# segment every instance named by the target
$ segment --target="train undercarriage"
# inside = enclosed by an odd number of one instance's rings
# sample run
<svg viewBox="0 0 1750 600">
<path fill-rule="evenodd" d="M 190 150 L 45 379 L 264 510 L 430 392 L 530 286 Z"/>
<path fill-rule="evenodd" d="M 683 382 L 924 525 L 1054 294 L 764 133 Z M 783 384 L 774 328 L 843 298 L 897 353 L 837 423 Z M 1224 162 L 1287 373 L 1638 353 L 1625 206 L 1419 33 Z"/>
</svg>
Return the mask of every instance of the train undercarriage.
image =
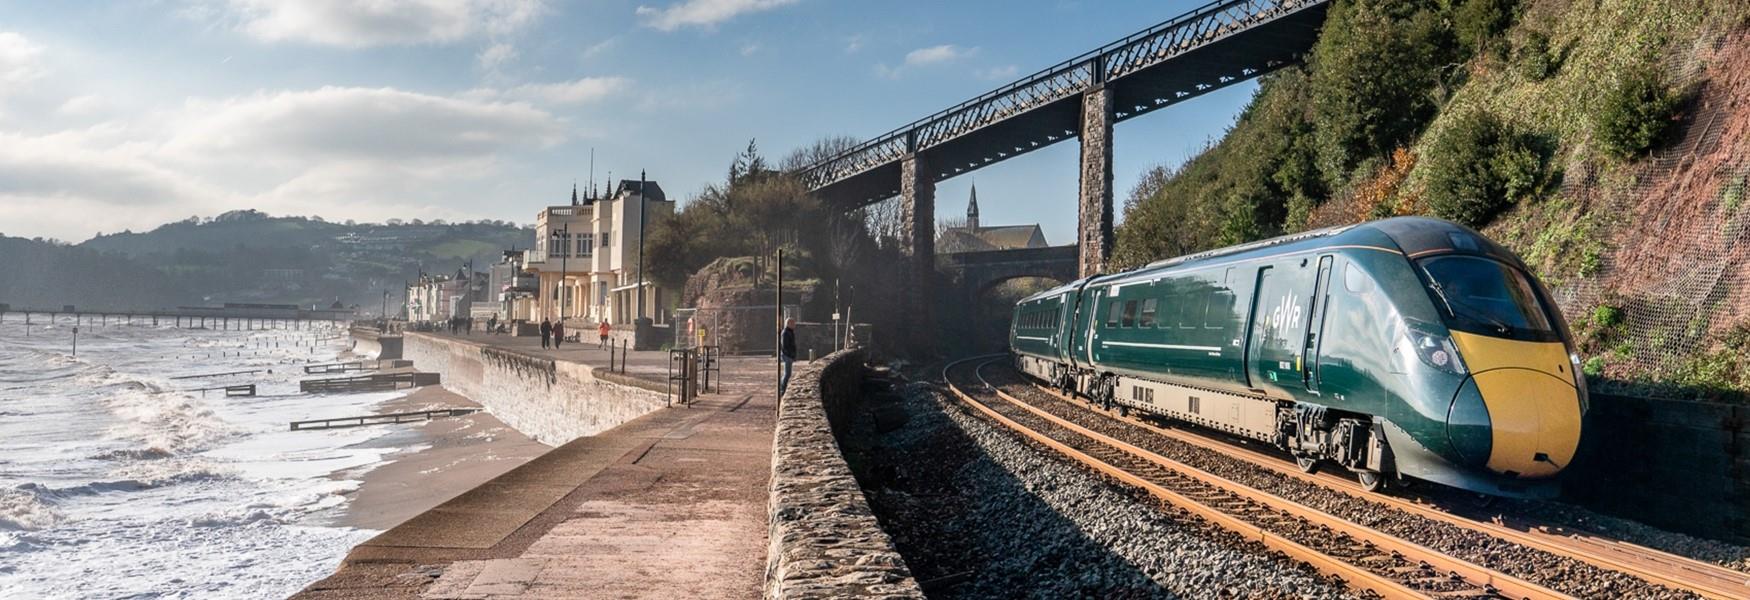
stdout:
<svg viewBox="0 0 1750 600">
<path fill-rule="evenodd" d="M 1391 452 L 1382 424 L 1368 415 L 1341 411 L 1317 405 L 1173 384 L 1127 374 L 1097 372 L 1021 354 L 1016 359 L 1017 369 L 1070 397 L 1080 397 L 1095 407 L 1127 415 L 1133 410 L 1266 443 L 1292 456 L 1299 469 L 1311 473 L 1329 462 L 1353 473 L 1365 490 L 1378 490 L 1397 480 Z"/>
</svg>

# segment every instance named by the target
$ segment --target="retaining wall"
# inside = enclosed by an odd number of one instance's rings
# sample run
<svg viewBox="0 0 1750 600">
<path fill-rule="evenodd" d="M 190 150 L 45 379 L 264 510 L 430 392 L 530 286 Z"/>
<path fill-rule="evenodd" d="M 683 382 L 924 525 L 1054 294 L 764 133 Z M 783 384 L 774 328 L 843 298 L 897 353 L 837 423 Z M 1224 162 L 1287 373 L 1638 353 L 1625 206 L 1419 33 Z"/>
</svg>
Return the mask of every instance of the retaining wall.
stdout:
<svg viewBox="0 0 1750 600">
<path fill-rule="evenodd" d="M 1593 394 L 1585 444 L 1571 471 L 1565 475 L 1564 489 L 1569 499 L 1601 511 L 1707 537 L 1750 543 L 1750 427 L 1750 406 L 1705 402 L 1652 399 Z"/>
<path fill-rule="evenodd" d="M 402 350 L 420 371 L 441 373 L 445 387 L 469 398 L 489 409 L 493 415 L 522 433 L 555 447 L 582 436 L 594 435 L 665 406 L 668 400 L 660 385 L 604 373 L 597 374 L 592 366 L 553 359 L 420 333 L 406 333 Z"/>
<path fill-rule="evenodd" d="M 870 508 L 836 441 L 832 418 L 846 413 L 846 407 L 857 400 L 864 372 L 862 351 L 837 352 L 821 361 L 799 368 L 781 402 L 775 431 L 769 505 L 769 546 L 764 597 L 774 600 L 829 598 L 924 598 L 920 587 Z"/>
<path fill-rule="evenodd" d="M 375 329 L 354 326 L 350 331 L 353 341 L 353 353 L 372 356 L 378 359 L 401 359 L 403 349 L 402 345 L 403 339 L 399 334 L 382 334 Z"/>
</svg>

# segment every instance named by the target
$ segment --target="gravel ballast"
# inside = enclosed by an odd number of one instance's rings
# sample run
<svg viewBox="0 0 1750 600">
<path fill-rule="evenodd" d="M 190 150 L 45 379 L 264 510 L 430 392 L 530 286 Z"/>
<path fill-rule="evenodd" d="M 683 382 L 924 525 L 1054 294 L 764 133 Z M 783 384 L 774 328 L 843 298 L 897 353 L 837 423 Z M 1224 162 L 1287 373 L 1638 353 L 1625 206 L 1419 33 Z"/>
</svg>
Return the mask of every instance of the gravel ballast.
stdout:
<svg viewBox="0 0 1750 600">
<path fill-rule="evenodd" d="M 895 394 L 870 396 L 849 431 L 860 432 L 840 442 L 865 488 L 865 495 L 927 593 L 934 598 L 1093 597 L 1144 598 L 1355 598 L 1343 585 L 1262 546 L 1173 509 L 1139 491 L 1115 483 L 999 427 L 926 384 L 907 384 Z"/>
</svg>

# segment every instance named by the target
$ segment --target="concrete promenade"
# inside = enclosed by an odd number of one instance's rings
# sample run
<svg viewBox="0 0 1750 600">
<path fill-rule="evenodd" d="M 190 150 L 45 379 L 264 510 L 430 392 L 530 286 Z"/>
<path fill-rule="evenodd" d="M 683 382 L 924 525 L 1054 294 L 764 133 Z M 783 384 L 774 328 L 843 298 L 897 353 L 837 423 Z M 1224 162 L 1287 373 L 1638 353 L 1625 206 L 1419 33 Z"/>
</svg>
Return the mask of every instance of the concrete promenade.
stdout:
<svg viewBox="0 0 1750 600">
<path fill-rule="evenodd" d="M 308 599 L 359 598 L 753 598 L 761 595 L 767 543 L 767 490 L 775 412 L 775 360 L 768 358 L 730 358 L 724 362 L 722 391 L 703 396 L 692 406 L 661 409 L 594 436 L 579 438 L 410 519 L 355 547 L 336 573 L 293 596 Z M 543 352 L 537 339 L 473 334 L 466 340 L 603 367 L 608 353 L 586 343 Z M 627 375 L 660 381 L 666 378 L 667 352 L 634 352 Z"/>
</svg>

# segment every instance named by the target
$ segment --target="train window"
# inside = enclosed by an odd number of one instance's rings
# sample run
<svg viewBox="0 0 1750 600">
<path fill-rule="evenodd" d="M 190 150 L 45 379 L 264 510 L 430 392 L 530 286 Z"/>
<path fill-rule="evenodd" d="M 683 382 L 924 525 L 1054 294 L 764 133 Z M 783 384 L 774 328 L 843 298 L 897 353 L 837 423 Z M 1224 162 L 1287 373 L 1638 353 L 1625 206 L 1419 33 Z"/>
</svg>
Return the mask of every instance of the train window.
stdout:
<svg viewBox="0 0 1750 600">
<path fill-rule="evenodd" d="M 1178 321 L 1178 328 L 1183 329 L 1194 329 L 1198 327 L 1198 322 L 1204 313 L 1208 299 L 1207 294 L 1192 292 L 1182 297 L 1185 307 L 1181 317 Z"/>
<path fill-rule="evenodd" d="M 1154 327 L 1156 323 L 1157 307 L 1157 299 L 1150 298 L 1143 301 L 1139 324 L 1139 327 L 1146 328 L 1150 328 Z"/>
<path fill-rule="evenodd" d="M 1551 341 L 1556 339 L 1553 325 L 1532 282 L 1517 269 L 1492 259 L 1463 255 L 1434 257 L 1417 262 L 1428 276 L 1437 307 L 1441 308 L 1450 327 L 1462 331 L 1536 341 Z"/>
<path fill-rule="evenodd" d="M 1106 323 L 1106 327 L 1112 328 L 1118 326 L 1120 309 L 1120 301 L 1114 300 L 1109 303 L 1108 317 Z"/>
<path fill-rule="evenodd" d="M 1343 279 L 1345 289 L 1349 292 L 1355 294 L 1363 294 L 1371 290 L 1371 281 L 1370 277 L 1352 262 L 1348 262 L 1345 266 Z"/>
<path fill-rule="evenodd" d="M 1136 318 L 1138 303 L 1134 300 L 1130 300 L 1125 303 L 1122 319 L 1122 326 L 1127 328 L 1136 326 Z"/>
<path fill-rule="evenodd" d="M 1224 290 L 1217 290 L 1211 297 L 1203 318 L 1203 326 L 1207 329 L 1224 329 L 1232 316 L 1234 301 L 1234 296 L 1232 292 Z"/>
</svg>

